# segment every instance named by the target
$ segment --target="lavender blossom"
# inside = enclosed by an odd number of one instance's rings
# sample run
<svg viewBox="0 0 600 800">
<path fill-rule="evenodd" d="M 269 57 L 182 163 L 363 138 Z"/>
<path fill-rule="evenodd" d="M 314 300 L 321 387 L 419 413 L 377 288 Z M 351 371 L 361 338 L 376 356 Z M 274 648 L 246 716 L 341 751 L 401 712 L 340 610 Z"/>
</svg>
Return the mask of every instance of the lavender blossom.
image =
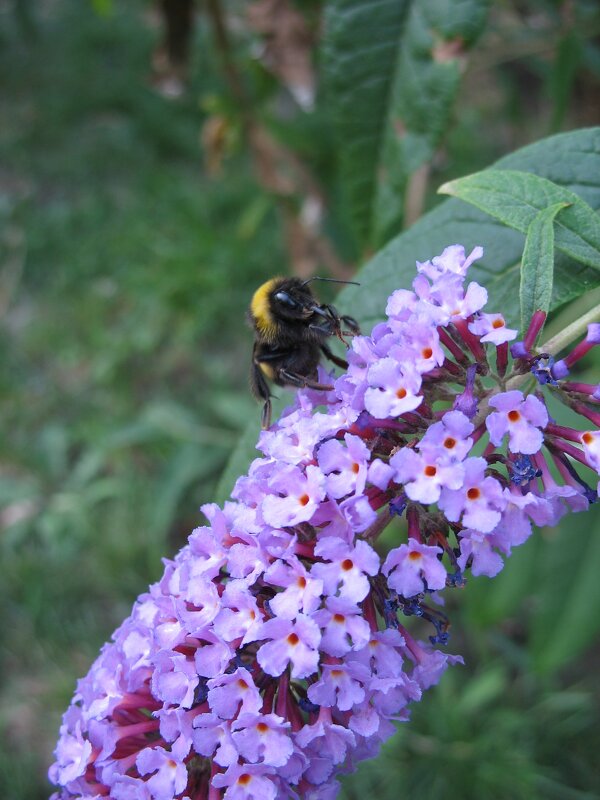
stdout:
<svg viewBox="0 0 600 800">
<path fill-rule="evenodd" d="M 585 510 L 598 496 L 576 471 L 577 463 L 600 473 L 600 431 L 588 427 L 600 424 L 597 386 L 563 381 L 573 364 L 600 340 L 600 326 L 592 324 L 585 341 L 556 363 L 551 354 L 537 355 L 533 345 L 544 319 L 537 311 L 522 342 L 513 343 L 514 369 L 509 362 L 508 342 L 515 337 L 500 314 L 482 312 L 488 292 L 476 283 L 464 284 L 468 267 L 484 253 L 454 245 L 430 261 L 419 263 L 413 291 L 396 290 L 387 301 L 387 319 L 368 336 L 355 336 L 348 354 L 349 368 L 326 393 L 303 389 L 292 407 L 258 440 L 262 454 L 239 481 L 223 510 L 211 504 L 202 507 L 209 524 L 193 531 L 186 546 L 166 566 L 163 577 L 137 600 L 130 615 L 80 682 L 64 718 L 49 779 L 58 787 L 53 800 L 112 797 L 116 800 L 265 800 L 289 798 L 328 800 L 338 794 L 337 776 L 374 755 L 427 689 L 438 682 L 448 666 L 463 660 L 444 651 L 448 622 L 436 606 L 439 590 L 463 584 L 465 574 L 496 576 L 510 552 L 530 536 L 533 525 L 555 525 L 565 513 Z M 584 419 L 582 430 L 555 424 L 548 416 L 543 391 L 550 391 Z M 407 515 L 408 539 L 398 541 L 384 559 L 376 550 L 377 539 L 394 516 Z M 432 628 L 429 644 L 415 640 L 404 617 L 417 616 Z M 538 389 L 525 395 L 525 378 Z"/>
</svg>

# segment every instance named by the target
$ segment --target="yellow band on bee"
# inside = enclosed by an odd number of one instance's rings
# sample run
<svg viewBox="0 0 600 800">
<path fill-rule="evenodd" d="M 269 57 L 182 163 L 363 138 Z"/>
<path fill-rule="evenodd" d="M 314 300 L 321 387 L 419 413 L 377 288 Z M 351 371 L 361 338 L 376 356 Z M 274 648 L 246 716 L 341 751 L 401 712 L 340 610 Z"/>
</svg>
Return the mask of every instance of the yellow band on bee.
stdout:
<svg viewBox="0 0 600 800">
<path fill-rule="evenodd" d="M 274 380 L 275 376 L 275 371 L 272 366 L 268 364 L 263 362 L 258 364 L 259 368 L 264 375 L 270 380 Z"/>
<path fill-rule="evenodd" d="M 250 306 L 250 311 L 258 330 L 264 335 L 268 335 L 271 331 L 275 329 L 275 325 L 269 303 L 269 295 L 272 291 L 276 283 L 282 280 L 279 276 L 266 282 L 255 291 Z"/>
</svg>

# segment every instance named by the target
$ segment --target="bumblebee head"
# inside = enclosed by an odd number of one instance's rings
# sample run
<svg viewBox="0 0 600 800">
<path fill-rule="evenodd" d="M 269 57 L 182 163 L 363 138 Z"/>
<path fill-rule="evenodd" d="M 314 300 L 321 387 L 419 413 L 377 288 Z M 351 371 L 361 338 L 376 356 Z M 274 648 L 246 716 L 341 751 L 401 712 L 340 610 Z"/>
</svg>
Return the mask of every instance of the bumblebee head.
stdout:
<svg viewBox="0 0 600 800">
<path fill-rule="evenodd" d="M 249 316 L 252 323 L 258 332 L 266 338 L 274 337 L 282 325 L 305 322 L 313 316 L 318 305 L 309 287 L 298 278 L 287 278 L 277 277 L 266 282 L 255 291 L 250 305 Z"/>
</svg>

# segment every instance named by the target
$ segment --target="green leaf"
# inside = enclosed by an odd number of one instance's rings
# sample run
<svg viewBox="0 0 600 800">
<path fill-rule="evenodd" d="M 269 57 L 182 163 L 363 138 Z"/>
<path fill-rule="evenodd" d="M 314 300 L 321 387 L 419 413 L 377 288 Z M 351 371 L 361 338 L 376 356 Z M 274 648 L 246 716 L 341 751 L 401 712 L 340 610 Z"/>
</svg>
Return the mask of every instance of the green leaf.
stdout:
<svg viewBox="0 0 600 800">
<path fill-rule="evenodd" d="M 361 243 L 381 241 L 401 225 L 405 193 L 410 176 L 431 158 L 447 129 L 463 66 L 465 53 L 482 31 L 490 0 L 340 0 L 328 0 L 325 11 L 325 37 L 323 58 L 329 105 L 332 113 L 344 187 L 354 221 L 356 235 Z"/>
<path fill-rule="evenodd" d="M 600 617 L 600 583 L 597 578 L 600 568 L 600 538 L 598 534 L 599 509 L 594 508 L 576 516 L 570 513 L 568 522 L 562 525 L 559 533 L 548 531 L 553 542 L 543 541 L 537 571 L 542 586 L 546 588 L 536 607 L 536 612 L 532 621 L 532 642 L 531 649 L 534 665 L 539 672 L 548 673 L 554 671 L 575 658 L 591 645 L 598 634 L 598 621 Z"/>
<path fill-rule="evenodd" d="M 530 224 L 528 230 L 521 265 L 520 299 L 521 315 L 521 330 L 525 331 L 529 321 L 535 311 L 540 310 L 547 313 L 550 307 L 553 282 L 554 260 L 554 221 L 557 214 L 566 207 L 567 203 L 557 203 L 539 212 Z"/>
<path fill-rule="evenodd" d="M 600 216 L 575 193 L 541 176 L 515 170 L 492 170 L 488 169 L 444 184 L 438 191 L 443 194 L 449 194 L 468 202 L 516 230 L 526 233 L 537 214 L 550 205 L 562 203 L 569 205 L 555 225 L 555 246 L 582 263 L 600 269 Z"/>
<path fill-rule="evenodd" d="M 98 15 L 103 16 L 110 16 L 114 11 L 113 0 L 91 0 L 92 6 L 94 10 Z"/>
<path fill-rule="evenodd" d="M 409 229 L 390 242 L 361 269 L 357 276 L 363 288 L 345 287 L 338 296 L 335 306 L 356 318 L 366 332 L 384 316 L 386 297 L 398 287 L 410 287 L 415 275 L 415 260 L 423 261 L 439 253 L 449 244 L 462 243 L 467 250 L 479 244 L 484 246 L 484 258 L 469 269 L 469 277 L 486 286 L 489 294 L 488 310 L 502 312 L 509 324 L 519 325 L 519 308 L 515 300 L 519 295 L 520 265 L 524 244 L 524 235 L 506 226 L 475 208 L 451 198 L 425 215 Z M 550 137 L 521 149 L 494 164 L 494 169 L 531 171 L 559 185 L 569 192 L 574 192 L 594 209 L 600 208 L 600 126 Z M 600 284 L 598 272 L 560 253 L 556 253 L 551 311 Z"/>
<path fill-rule="evenodd" d="M 551 125 L 551 131 L 557 131 L 563 122 L 573 95 L 574 86 L 581 63 L 584 58 L 584 45 L 580 32 L 572 28 L 567 28 L 558 45 L 556 53 L 547 82 L 547 96 L 553 100 L 553 109 Z"/>
</svg>

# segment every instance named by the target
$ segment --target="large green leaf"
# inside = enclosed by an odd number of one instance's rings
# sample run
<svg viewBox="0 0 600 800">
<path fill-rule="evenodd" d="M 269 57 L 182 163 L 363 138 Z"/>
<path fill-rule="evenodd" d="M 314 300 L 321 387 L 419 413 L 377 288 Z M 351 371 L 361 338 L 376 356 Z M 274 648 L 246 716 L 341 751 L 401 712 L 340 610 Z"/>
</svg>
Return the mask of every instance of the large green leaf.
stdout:
<svg viewBox="0 0 600 800">
<path fill-rule="evenodd" d="M 458 200 L 450 199 L 425 215 L 411 228 L 394 239 L 359 271 L 357 278 L 362 287 L 349 286 L 340 292 L 335 304 L 340 310 L 357 318 L 366 333 L 384 316 L 387 296 L 398 287 L 409 288 L 415 275 L 415 260 L 423 261 L 439 253 L 449 244 L 461 243 L 468 249 L 478 244 L 484 247 L 484 258 L 470 269 L 469 276 L 489 289 L 488 309 L 502 311 L 510 325 L 519 325 L 519 306 L 520 262 L 525 240 L 524 235 L 505 226 L 478 210 Z M 600 209 L 600 128 L 590 128 L 551 137 L 524 148 L 498 161 L 494 168 L 515 169 L 534 172 L 566 187 L 580 196 L 593 208 Z M 598 272 L 557 253 L 552 298 L 550 309 L 555 309 L 598 285 Z M 237 476 L 245 473 L 251 460 L 257 455 L 255 445 L 258 432 L 259 408 L 233 454 L 219 489 L 219 500 L 225 500 Z"/>
<path fill-rule="evenodd" d="M 344 186 L 354 221 L 357 238 L 364 243 L 381 241 L 400 226 L 407 183 L 411 174 L 430 159 L 447 128 L 452 107 L 457 91 L 466 50 L 473 44 L 483 28 L 490 0 L 328 0 L 325 11 L 324 67 L 328 92 L 328 102 L 333 118 Z"/>
<path fill-rule="evenodd" d="M 538 310 L 547 313 L 551 304 L 554 269 L 554 223 L 556 215 L 566 207 L 566 203 L 560 202 L 543 209 L 535 216 L 528 228 L 521 265 L 520 299 L 521 321 L 521 330 L 525 330 L 533 314 Z"/>
<path fill-rule="evenodd" d="M 423 261 L 439 253 L 449 244 L 460 243 L 469 249 L 478 244 L 484 246 L 484 258 L 470 268 L 469 277 L 485 285 L 489 293 L 488 311 L 501 311 L 512 326 L 519 324 L 519 305 L 520 263 L 526 237 L 460 200 L 450 199 L 423 216 L 415 225 L 394 239 L 360 270 L 358 278 L 364 290 L 357 292 L 352 286 L 342 290 L 335 305 L 346 313 L 355 316 L 366 331 L 383 316 L 386 298 L 397 287 L 410 287 L 415 274 L 415 260 Z M 575 193 L 594 209 L 600 208 L 600 128 L 596 127 L 553 136 L 526 147 L 496 162 L 494 169 L 520 170 L 542 176 Z M 556 253 L 554 283 L 550 311 L 555 309 L 599 284 L 598 272 L 561 253 Z"/>
<path fill-rule="evenodd" d="M 544 178 L 524 171 L 488 169 L 450 182 L 441 186 L 438 192 L 456 197 L 470 203 L 516 230 L 526 233 L 539 212 L 554 204 L 564 204 L 565 208 L 555 227 L 555 245 L 568 255 L 583 263 L 600 269 L 600 216 L 575 193 Z"/>
</svg>

